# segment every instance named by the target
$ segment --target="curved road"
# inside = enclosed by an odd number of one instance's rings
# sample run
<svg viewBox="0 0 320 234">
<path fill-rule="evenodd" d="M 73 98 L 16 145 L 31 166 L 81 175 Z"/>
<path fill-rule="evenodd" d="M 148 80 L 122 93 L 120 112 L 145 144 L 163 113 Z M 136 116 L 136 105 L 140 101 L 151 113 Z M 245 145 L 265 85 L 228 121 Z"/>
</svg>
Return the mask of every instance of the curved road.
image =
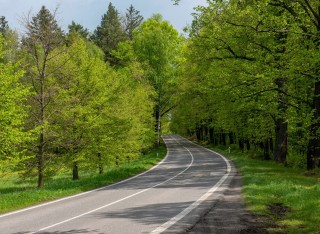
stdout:
<svg viewBox="0 0 320 234">
<path fill-rule="evenodd" d="M 224 157 L 191 142 L 177 135 L 167 135 L 163 137 L 168 149 L 167 156 L 162 162 L 150 170 L 137 176 L 113 185 L 77 195 L 6 214 L 0 216 L 0 234 L 13 233 L 17 234 L 28 233 L 71 233 L 131 233 L 175 233 L 182 232 L 191 227 L 205 210 L 208 204 L 216 201 L 230 181 L 233 169 L 229 162 Z"/>
</svg>

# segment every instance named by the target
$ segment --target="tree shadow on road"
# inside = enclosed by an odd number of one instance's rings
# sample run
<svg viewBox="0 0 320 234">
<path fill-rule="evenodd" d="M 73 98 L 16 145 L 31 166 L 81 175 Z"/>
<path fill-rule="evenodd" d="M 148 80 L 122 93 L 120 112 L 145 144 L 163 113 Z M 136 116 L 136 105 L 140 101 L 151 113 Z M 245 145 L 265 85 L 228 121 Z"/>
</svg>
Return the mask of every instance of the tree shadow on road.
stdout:
<svg viewBox="0 0 320 234">
<path fill-rule="evenodd" d="M 127 209 L 123 209 L 116 212 L 103 212 L 93 215 L 96 217 L 102 219 L 121 219 L 132 220 L 135 222 L 146 225 L 157 224 L 161 225 L 167 221 L 169 217 L 173 217 L 189 206 L 192 202 L 182 202 L 180 203 L 164 203 L 153 205 L 148 205 L 137 207 Z"/>
</svg>

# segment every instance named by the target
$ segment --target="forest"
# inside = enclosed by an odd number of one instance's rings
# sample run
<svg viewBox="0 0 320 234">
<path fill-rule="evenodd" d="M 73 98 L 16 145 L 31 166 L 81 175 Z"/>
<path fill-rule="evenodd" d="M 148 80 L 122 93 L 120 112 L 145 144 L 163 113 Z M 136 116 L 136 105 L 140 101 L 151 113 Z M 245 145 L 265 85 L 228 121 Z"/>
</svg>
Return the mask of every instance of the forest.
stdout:
<svg viewBox="0 0 320 234">
<path fill-rule="evenodd" d="M 0 19 L 0 178 L 11 173 L 37 178 L 37 188 L 43 188 L 46 179 L 63 170 L 69 170 L 73 180 L 79 179 L 79 171 L 95 171 L 102 175 L 105 165 L 117 165 L 134 160 L 149 149 L 161 144 L 161 133 L 176 133 L 186 136 L 194 136 L 199 140 L 210 144 L 236 148 L 267 160 L 273 160 L 285 166 L 312 170 L 320 167 L 320 52 L 320 2 L 315 0 L 211 0 L 208 5 L 197 7 L 192 25 L 185 27 L 187 37 L 182 35 L 158 13 L 145 20 L 131 4 L 123 16 L 110 2 L 97 28 L 92 32 L 73 21 L 68 27 L 68 33 L 62 30 L 56 18 L 56 11 L 49 11 L 44 5 L 39 12 L 23 19 L 25 33 L 21 36 L 9 27 L 4 15 Z"/>
</svg>

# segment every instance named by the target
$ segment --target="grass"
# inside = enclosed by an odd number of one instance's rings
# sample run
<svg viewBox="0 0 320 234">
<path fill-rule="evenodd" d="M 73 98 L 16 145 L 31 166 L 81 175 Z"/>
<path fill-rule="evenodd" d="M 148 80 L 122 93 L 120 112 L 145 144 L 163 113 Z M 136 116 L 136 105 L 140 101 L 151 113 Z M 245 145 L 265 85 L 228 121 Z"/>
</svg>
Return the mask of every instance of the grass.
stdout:
<svg viewBox="0 0 320 234">
<path fill-rule="evenodd" d="M 102 175 L 94 175 L 90 174 L 82 175 L 80 179 L 75 181 L 71 179 L 70 174 L 62 173 L 46 181 L 45 188 L 40 190 L 36 188 L 36 180 L 23 180 L 19 179 L 15 176 L 8 177 L 0 179 L 0 214 L 48 201 L 90 190 L 112 184 L 141 173 L 149 169 L 162 159 L 166 153 L 166 148 L 163 146 L 149 152 L 138 159 L 129 163 L 120 165 L 121 166 L 108 167 Z"/>
<path fill-rule="evenodd" d="M 243 176 L 243 196 L 248 208 L 256 214 L 269 217 L 267 218 L 277 225 L 267 230 L 273 233 L 320 233 L 320 172 L 310 173 L 313 176 L 306 176 L 305 170 L 287 168 L 272 161 L 265 161 L 249 158 L 246 154 L 236 151 L 230 153 L 220 148 L 214 148 L 214 150 L 232 159 Z"/>
</svg>

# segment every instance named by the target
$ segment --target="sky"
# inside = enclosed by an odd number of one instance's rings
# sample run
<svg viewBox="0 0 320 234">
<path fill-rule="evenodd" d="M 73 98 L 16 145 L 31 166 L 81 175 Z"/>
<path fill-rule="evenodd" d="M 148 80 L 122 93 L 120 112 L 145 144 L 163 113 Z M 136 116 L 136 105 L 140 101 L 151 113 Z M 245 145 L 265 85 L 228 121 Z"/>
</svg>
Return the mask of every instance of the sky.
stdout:
<svg viewBox="0 0 320 234">
<path fill-rule="evenodd" d="M 21 33 L 23 33 L 23 27 L 20 21 L 29 14 L 34 15 L 39 11 L 42 5 L 45 5 L 49 10 L 54 11 L 58 6 L 58 11 L 57 18 L 60 25 L 65 31 L 72 20 L 80 24 L 86 28 L 91 32 L 100 24 L 102 15 L 106 13 L 109 2 L 111 2 L 121 14 L 125 14 L 126 10 L 131 4 L 138 10 L 139 10 L 141 15 L 146 19 L 156 13 L 160 13 L 164 19 L 168 21 L 182 34 L 184 26 L 191 24 L 193 18 L 191 13 L 196 11 L 192 9 L 198 5 L 205 5 L 207 0 L 181 0 L 179 5 L 173 5 L 172 0 L 0 0 L 0 16 L 5 16 L 8 22 L 10 27 L 17 30 Z"/>
</svg>

